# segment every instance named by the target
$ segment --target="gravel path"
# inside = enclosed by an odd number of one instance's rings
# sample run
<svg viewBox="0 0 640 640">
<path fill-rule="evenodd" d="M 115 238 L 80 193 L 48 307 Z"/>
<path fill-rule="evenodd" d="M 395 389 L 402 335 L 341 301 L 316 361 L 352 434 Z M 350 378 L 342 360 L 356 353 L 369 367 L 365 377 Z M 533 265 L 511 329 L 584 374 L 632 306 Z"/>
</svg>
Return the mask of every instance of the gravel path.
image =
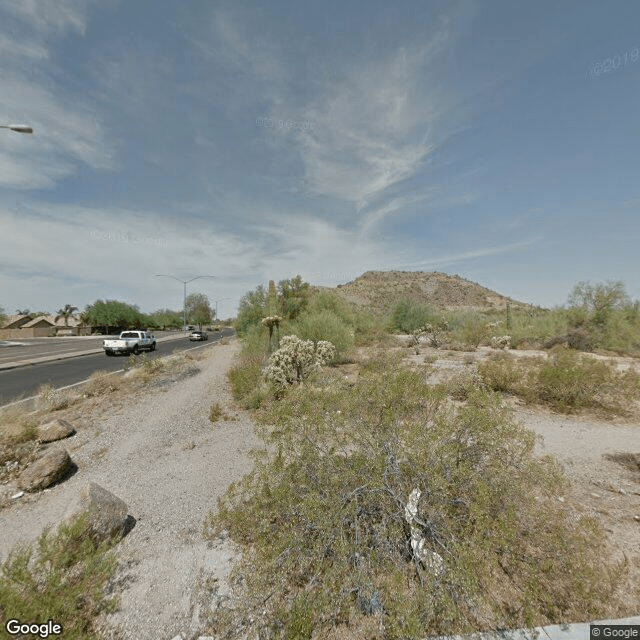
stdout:
<svg viewBox="0 0 640 640">
<path fill-rule="evenodd" d="M 224 579 L 235 557 L 235 550 L 228 541 L 208 545 L 201 536 L 203 520 L 230 483 L 240 478 L 253 467 L 247 452 L 260 445 L 247 414 L 230 408 L 231 402 L 226 373 L 239 349 L 238 340 L 206 350 L 212 355 L 197 363 L 201 371 L 192 377 L 146 392 L 136 403 L 127 402 L 101 423 L 98 436 L 92 429 L 81 430 L 72 440 L 64 441 L 79 469 L 68 481 L 40 494 L 26 496 L 0 512 L 0 555 L 4 558 L 11 547 L 20 540 L 34 541 L 45 525 L 57 523 L 71 501 L 88 481 L 96 482 L 125 501 L 136 525 L 118 546 L 118 553 L 123 565 L 117 581 L 123 587 L 120 612 L 108 618 L 109 626 L 121 628 L 122 638 L 134 640 L 169 640 L 181 632 L 183 638 L 196 637 L 203 621 L 199 620 L 199 590 L 193 588 L 207 576 L 214 577 L 220 594 L 225 590 Z M 212 402 L 218 402 L 233 419 L 210 423 L 209 414 Z"/>
</svg>

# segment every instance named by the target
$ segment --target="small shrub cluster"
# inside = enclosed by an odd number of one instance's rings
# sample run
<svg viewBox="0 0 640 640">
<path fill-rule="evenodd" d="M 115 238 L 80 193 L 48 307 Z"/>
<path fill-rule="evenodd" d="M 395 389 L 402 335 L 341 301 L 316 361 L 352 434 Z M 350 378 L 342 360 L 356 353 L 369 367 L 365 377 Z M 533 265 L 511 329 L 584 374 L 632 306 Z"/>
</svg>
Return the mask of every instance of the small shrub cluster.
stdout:
<svg viewBox="0 0 640 640">
<path fill-rule="evenodd" d="M 69 390 L 59 389 L 55 389 L 49 384 L 45 384 L 40 387 L 37 394 L 38 396 L 38 406 L 42 409 L 53 411 L 64 409 L 68 407 L 79 399 L 73 395 Z"/>
<path fill-rule="evenodd" d="M 527 401 L 547 404 L 557 411 L 569 413 L 588 408 L 594 408 L 612 415 L 628 413 L 640 389 L 640 376 L 632 370 L 623 373 L 617 372 L 612 365 L 578 353 L 565 347 L 556 346 L 546 358 L 518 359 L 511 357 L 502 357 L 489 360 L 477 365 L 478 371 L 484 383 L 493 390 L 518 395 Z"/>
<path fill-rule="evenodd" d="M 331 342 L 335 350 L 332 363 L 345 359 L 346 354 L 351 350 L 354 344 L 355 330 L 331 309 L 322 309 L 317 311 L 309 311 L 304 313 L 291 325 L 289 330 L 303 340 L 310 340 L 316 343 L 323 341 Z"/>
<path fill-rule="evenodd" d="M 86 534 L 86 515 L 67 526 L 62 525 L 55 534 L 46 528 L 38 540 L 36 554 L 30 545 L 20 545 L 14 548 L 0 568 L 0 618 L 4 621 L 11 619 L 44 622 L 50 619 L 63 624 L 64 639 L 77 640 L 90 640 L 99 636 L 95 625 L 98 615 L 104 612 L 114 612 L 117 602 L 116 598 L 106 595 L 106 587 L 115 570 L 116 560 L 111 551 L 112 543 L 96 546 Z"/>
<path fill-rule="evenodd" d="M 95 397 L 105 395 L 116 391 L 122 387 L 123 383 L 122 377 L 120 375 L 103 371 L 97 371 L 91 375 L 88 382 L 82 387 L 83 395 L 87 397 Z"/>
</svg>

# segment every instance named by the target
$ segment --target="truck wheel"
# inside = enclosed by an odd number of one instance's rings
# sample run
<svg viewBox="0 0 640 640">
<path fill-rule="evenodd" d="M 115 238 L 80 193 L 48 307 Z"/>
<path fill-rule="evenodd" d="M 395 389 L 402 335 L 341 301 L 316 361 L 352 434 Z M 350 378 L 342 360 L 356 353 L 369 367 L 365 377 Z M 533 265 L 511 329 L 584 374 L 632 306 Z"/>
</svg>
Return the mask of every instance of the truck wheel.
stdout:
<svg viewBox="0 0 640 640">
<path fill-rule="evenodd" d="M 139 347 L 137 344 L 133 349 L 133 354 L 138 355 L 139 355 L 140 351 Z"/>
<path fill-rule="evenodd" d="M 106 356 L 110 356 L 112 357 L 114 355 L 112 351 L 108 350 L 105 350 L 105 352 Z"/>
<path fill-rule="evenodd" d="M 155 351 L 156 349 L 156 343 L 154 342 L 151 346 L 150 351 Z"/>
</svg>

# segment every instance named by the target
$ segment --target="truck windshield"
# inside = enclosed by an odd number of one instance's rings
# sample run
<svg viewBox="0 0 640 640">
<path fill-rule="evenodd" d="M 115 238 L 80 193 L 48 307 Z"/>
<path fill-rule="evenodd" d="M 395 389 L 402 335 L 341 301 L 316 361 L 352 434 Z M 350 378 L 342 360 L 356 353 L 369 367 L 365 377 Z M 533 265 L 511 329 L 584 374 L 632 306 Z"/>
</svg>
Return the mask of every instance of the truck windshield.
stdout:
<svg viewBox="0 0 640 640">
<path fill-rule="evenodd" d="M 120 337 L 123 338 L 138 338 L 139 336 L 139 334 L 134 332 L 123 332 Z"/>
</svg>

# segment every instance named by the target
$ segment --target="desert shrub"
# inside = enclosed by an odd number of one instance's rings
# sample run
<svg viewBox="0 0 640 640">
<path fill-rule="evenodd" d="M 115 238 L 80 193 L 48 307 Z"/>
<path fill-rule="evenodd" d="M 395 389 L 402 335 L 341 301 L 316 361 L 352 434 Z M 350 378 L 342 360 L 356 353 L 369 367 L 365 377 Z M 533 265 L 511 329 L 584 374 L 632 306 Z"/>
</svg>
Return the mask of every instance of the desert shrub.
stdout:
<svg viewBox="0 0 640 640">
<path fill-rule="evenodd" d="M 63 525 L 54 534 L 47 528 L 39 538 L 36 554 L 30 545 L 20 545 L 14 548 L 2 565 L 0 573 L 0 617 L 5 621 L 9 619 L 44 622 L 50 619 L 63 625 L 64 639 L 77 640 L 88 640 L 98 637 L 98 631 L 95 624 L 99 613 L 115 611 L 116 598 L 105 595 L 105 587 L 115 571 L 116 561 L 110 550 L 113 543 L 96 546 L 86 534 L 86 516 L 82 516 L 69 526 Z"/>
<path fill-rule="evenodd" d="M 231 385 L 232 395 L 242 406 L 246 406 L 244 401 L 254 390 L 259 385 L 262 374 L 262 357 L 255 357 L 244 359 L 229 369 L 228 376 Z"/>
<path fill-rule="evenodd" d="M 403 300 L 396 305 L 391 314 L 389 321 L 389 327 L 392 331 L 396 331 L 402 333 L 411 333 L 415 330 L 426 324 L 437 325 L 441 320 L 440 315 L 433 309 L 426 305 L 418 303 L 412 300 Z"/>
<path fill-rule="evenodd" d="M 243 336 L 252 327 L 259 324 L 261 320 L 267 314 L 267 293 L 263 285 L 259 285 L 255 290 L 248 292 L 241 298 L 238 308 L 238 314 L 234 326 L 239 336 Z"/>
<path fill-rule="evenodd" d="M 577 409 L 592 406 L 598 404 L 597 397 L 616 378 L 606 363 L 597 361 L 590 358 L 579 358 L 577 354 L 561 347 L 556 347 L 547 360 L 540 368 L 537 375 L 537 395 L 540 400 L 551 405 L 554 409 L 564 412 L 570 412 Z"/>
<path fill-rule="evenodd" d="M 569 330 L 566 337 L 567 344 L 570 348 L 581 351 L 592 351 L 592 339 L 588 331 L 580 326 Z"/>
<path fill-rule="evenodd" d="M 568 348 L 559 346 L 554 348 L 546 359 L 537 358 L 519 359 L 505 356 L 488 360 L 477 365 L 478 372 L 483 382 L 492 390 L 517 395 L 530 402 L 536 402 L 549 405 L 556 411 L 568 413 L 591 407 L 608 415 L 626 414 L 636 396 L 640 378 L 632 369 L 620 374 L 611 365 L 587 356 L 583 356 Z"/>
<path fill-rule="evenodd" d="M 382 346 L 390 344 L 393 338 L 389 333 L 387 329 L 388 325 L 388 321 L 384 319 L 378 319 L 366 311 L 361 310 L 355 313 L 354 337 L 356 346 L 370 346 L 377 344 Z"/>
<path fill-rule="evenodd" d="M 554 499 L 567 487 L 560 470 L 551 459 L 533 456 L 535 435 L 514 422 L 496 394 L 479 391 L 469 394 L 466 406 L 453 408 L 444 403 L 444 393 L 426 384 L 424 373 L 378 367 L 362 372 L 356 386 L 295 387 L 278 402 L 264 407 L 259 420 L 274 427 L 266 435 L 269 451 L 246 478 L 230 487 L 206 525 L 209 536 L 224 530 L 246 549 L 235 572 L 244 585 L 235 610 L 215 627 L 218 634 L 243 628 L 283 637 L 324 637 L 338 626 L 355 626 L 377 611 L 375 638 L 419 637 L 604 617 L 610 610 L 617 573 L 600 559 L 602 532 L 586 519 L 570 522 L 560 502 Z M 423 547 L 440 557 L 445 573 L 432 572 L 413 555 L 405 509 L 408 497 L 416 487 L 421 491 L 418 510 Z"/>
<path fill-rule="evenodd" d="M 444 392 L 455 400 L 461 401 L 465 401 L 474 393 L 480 389 L 487 386 L 477 372 L 473 370 L 466 370 L 453 376 L 445 382 L 439 383 L 436 387 Z"/>
<path fill-rule="evenodd" d="M 488 339 L 489 331 L 483 318 L 476 316 L 472 316 L 467 318 L 459 331 L 459 335 L 462 342 L 467 345 L 477 348 L 480 344 Z"/>
<path fill-rule="evenodd" d="M 243 344 L 241 352 L 236 362 L 229 370 L 227 375 L 230 382 L 233 397 L 243 408 L 256 408 L 257 390 L 261 386 L 263 368 L 266 363 L 268 355 L 268 331 L 259 323 L 247 329 L 242 339 Z"/>
<path fill-rule="evenodd" d="M 319 341 L 329 341 L 335 346 L 335 357 L 338 361 L 347 354 L 354 344 L 354 331 L 341 318 L 332 311 L 327 309 L 315 312 L 306 312 L 299 316 L 293 327 L 293 333 L 304 340 L 312 340 L 315 344 Z"/>
<path fill-rule="evenodd" d="M 332 292 L 322 290 L 313 293 L 309 300 L 308 304 L 307 311 L 311 313 L 316 313 L 324 311 L 329 311 L 336 316 L 346 325 L 353 326 L 356 320 L 356 314 L 345 300 Z"/>
<path fill-rule="evenodd" d="M 508 335 L 502 336 L 493 336 L 490 341 L 492 347 L 499 349 L 509 349 L 511 346 L 512 337 Z"/>
</svg>

